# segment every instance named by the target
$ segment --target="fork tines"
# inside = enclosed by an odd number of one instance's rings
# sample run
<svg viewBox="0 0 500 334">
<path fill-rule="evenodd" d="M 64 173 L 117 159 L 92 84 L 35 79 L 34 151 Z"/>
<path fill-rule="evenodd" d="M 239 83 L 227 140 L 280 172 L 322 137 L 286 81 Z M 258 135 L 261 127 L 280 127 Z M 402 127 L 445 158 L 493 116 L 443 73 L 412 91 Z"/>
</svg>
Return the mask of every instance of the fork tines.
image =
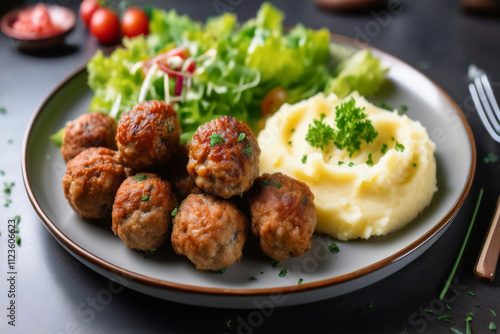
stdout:
<svg viewBox="0 0 500 334">
<path fill-rule="evenodd" d="M 475 75 L 473 81 L 469 84 L 469 88 L 473 101 L 481 120 L 489 134 L 496 142 L 500 143 L 500 110 L 494 96 L 493 90 L 486 74 L 483 72 Z"/>
</svg>

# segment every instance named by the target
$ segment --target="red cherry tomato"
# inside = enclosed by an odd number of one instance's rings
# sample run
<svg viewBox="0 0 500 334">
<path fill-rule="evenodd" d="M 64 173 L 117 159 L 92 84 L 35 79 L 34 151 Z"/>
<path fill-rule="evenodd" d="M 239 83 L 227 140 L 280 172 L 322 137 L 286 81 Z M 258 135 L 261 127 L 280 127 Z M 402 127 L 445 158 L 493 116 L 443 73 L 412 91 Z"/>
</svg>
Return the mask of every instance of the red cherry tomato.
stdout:
<svg viewBox="0 0 500 334">
<path fill-rule="evenodd" d="M 91 34 L 95 36 L 102 44 L 110 44 L 118 41 L 121 36 L 120 26 L 120 22 L 118 17 L 115 13 L 108 9 L 104 8 L 100 8 L 95 12 L 90 21 L 90 30 Z"/>
<path fill-rule="evenodd" d="M 136 36 L 141 34 L 146 35 L 149 33 L 149 19 L 147 15 L 143 11 L 136 7 L 130 7 L 124 13 L 121 25 L 124 35 L 131 37 Z"/>
<path fill-rule="evenodd" d="M 89 26 L 91 18 L 93 15 L 100 7 L 99 3 L 95 0 L 83 0 L 81 4 L 79 10 L 79 14 L 81 19 L 87 27 Z"/>
</svg>

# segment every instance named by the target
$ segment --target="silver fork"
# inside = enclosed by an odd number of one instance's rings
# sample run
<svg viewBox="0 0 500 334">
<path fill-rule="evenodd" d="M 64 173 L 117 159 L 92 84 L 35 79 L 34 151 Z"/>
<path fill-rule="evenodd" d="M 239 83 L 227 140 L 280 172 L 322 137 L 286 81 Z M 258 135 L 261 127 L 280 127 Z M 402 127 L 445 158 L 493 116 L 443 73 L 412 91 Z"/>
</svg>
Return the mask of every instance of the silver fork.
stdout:
<svg viewBox="0 0 500 334">
<path fill-rule="evenodd" d="M 490 83 L 484 71 L 479 69 L 472 64 L 469 68 L 469 77 L 472 81 L 469 85 L 469 89 L 475 106 L 482 122 L 488 132 L 495 141 L 500 143 L 500 110 L 497 103 Z M 490 282 L 493 280 L 500 252 L 500 195 L 499 197 L 489 229 L 483 244 L 474 272 L 479 279 Z"/>
</svg>

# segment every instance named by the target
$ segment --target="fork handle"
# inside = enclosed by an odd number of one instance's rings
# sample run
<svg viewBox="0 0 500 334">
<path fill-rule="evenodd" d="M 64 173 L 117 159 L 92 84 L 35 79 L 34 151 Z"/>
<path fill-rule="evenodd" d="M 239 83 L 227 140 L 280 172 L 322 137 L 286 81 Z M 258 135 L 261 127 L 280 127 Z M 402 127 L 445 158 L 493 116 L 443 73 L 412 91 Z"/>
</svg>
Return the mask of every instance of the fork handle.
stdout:
<svg viewBox="0 0 500 334">
<path fill-rule="evenodd" d="M 486 237 L 483 244 L 480 255 L 475 267 L 475 274 L 477 278 L 490 283 L 494 278 L 497 264 L 500 252 L 500 195 L 499 197 L 491 223 Z"/>
</svg>

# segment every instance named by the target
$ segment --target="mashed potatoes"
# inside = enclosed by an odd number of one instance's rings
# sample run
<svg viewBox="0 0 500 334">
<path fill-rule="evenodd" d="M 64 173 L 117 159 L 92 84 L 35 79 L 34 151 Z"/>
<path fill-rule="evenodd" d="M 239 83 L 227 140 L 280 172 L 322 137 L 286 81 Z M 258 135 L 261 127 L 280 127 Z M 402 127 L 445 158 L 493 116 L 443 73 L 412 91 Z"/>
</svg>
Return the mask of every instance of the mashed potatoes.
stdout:
<svg viewBox="0 0 500 334">
<path fill-rule="evenodd" d="M 260 159 L 260 171 L 271 173 L 278 171 L 307 183 L 314 194 L 318 221 L 316 231 L 329 234 L 340 240 L 363 238 L 367 239 L 375 235 L 383 235 L 398 230 L 413 220 L 430 202 L 436 190 L 436 166 L 434 154 L 435 145 L 429 138 L 425 128 L 418 122 L 392 112 L 376 107 L 357 94 L 353 95 L 357 107 L 362 107 L 379 135 L 370 143 L 362 142 L 360 151 L 355 151 L 350 158 L 348 151 L 338 149 L 332 144 L 322 150 L 312 147 L 305 139 L 310 124 L 319 119 L 321 114 L 327 115 L 323 122 L 335 128 L 335 106 L 351 98 L 341 99 L 334 95 L 326 97 L 321 93 L 311 98 L 294 105 L 284 104 L 277 113 L 267 120 L 265 128 L 257 137 L 262 151 Z"/>
</svg>

